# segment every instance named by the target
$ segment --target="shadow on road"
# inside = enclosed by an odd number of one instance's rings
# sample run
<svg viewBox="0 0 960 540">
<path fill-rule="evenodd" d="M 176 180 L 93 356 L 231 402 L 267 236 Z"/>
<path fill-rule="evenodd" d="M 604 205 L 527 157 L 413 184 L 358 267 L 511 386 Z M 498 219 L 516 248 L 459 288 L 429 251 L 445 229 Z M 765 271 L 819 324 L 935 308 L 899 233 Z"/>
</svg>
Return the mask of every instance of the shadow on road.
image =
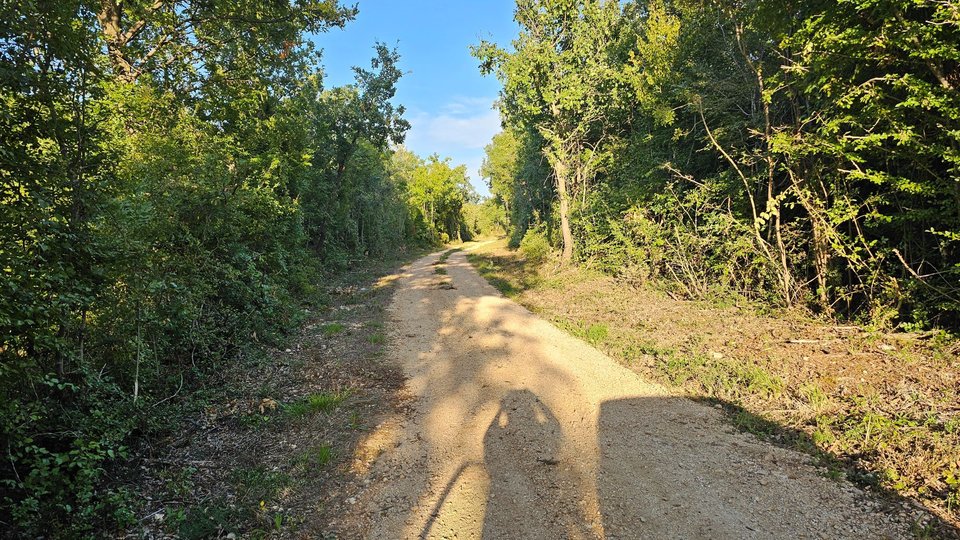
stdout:
<svg viewBox="0 0 960 540">
<path fill-rule="evenodd" d="M 421 396 L 420 418 L 407 434 L 431 457 L 419 472 L 419 484 L 409 484 L 411 506 L 400 512 L 397 523 L 407 537 L 438 538 L 459 531 L 463 537 L 504 538 L 603 538 L 672 537 L 755 538 L 815 532 L 830 537 L 876 537 L 877 521 L 869 516 L 882 510 L 860 508 L 861 499 L 810 471 L 806 455 L 760 443 L 719 421 L 719 410 L 681 398 L 644 394 L 634 375 L 620 375 L 621 368 L 603 368 L 609 383 L 591 379 L 597 352 L 583 343 L 569 344 L 569 339 L 519 306 L 496 295 L 486 283 L 474 283 L 474 272 L 462 257 L 452 257 L 447 265 L 456 288 L 441 289 L 428 261 L 415 266 L 403 300 L 408 309 L 401 326 L 405 341 L 398 350 L 407 365 L 412 393 Z M 414 336 L 432 336 L 431 340 L 417 341 Z M 842 506 L 832 509 L 824 500 Z"/>
</svg>

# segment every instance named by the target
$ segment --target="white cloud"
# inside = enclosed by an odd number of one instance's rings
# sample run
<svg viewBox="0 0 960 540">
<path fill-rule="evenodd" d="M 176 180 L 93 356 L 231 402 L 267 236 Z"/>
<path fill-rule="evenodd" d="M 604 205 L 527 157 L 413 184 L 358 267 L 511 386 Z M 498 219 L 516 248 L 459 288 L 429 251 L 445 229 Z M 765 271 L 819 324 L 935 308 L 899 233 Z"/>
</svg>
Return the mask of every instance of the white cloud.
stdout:
<svg viewBox="0 0 960 540">
<path fill-rule="evenodd" d="M 492 109 L 492 100 L 485 100 L 481 103 L 471 103 L 464 101 L 458 101 L 440 106 L 441 112 L 434 114 L 422 111 L 414 111 L 408 117 L 412 127 L 407 136 L 407 145 L 416 151 L 428 154 L 435 152 L 441 153 L 469 149 L 482 149 L 500 129 L 500 120 L 498 111 Z"/>
<path fill-rule="evenodd" d="M 442 113 L 452 115 L 460 115 L 474 113 L 479 110 L 489 110 L 492 108 L 493 100 L 487 97 L 458 97 L 451 102 L 444 105 L 440 109 Z"/>
<path fill-rule="evenodd" d="M 472 97 L 459 97 L 448 103 L 440 104 L 435 113 L 419 110 L 410 111 L 406 117 L 411 124 L 411 128 L 406 137 L 406 146 L 423 157 L 436 153 L 443 157 L 450 157 L 455 164 L 466 164 L 473 184 L 479 193 L 486 194 L 488 190 L 478 172 L 484 156 L 483 148 L 490 142 L 493 136 L 501 130 L 499 112 L 493 108 L 494 98 Z"/>
</svg>

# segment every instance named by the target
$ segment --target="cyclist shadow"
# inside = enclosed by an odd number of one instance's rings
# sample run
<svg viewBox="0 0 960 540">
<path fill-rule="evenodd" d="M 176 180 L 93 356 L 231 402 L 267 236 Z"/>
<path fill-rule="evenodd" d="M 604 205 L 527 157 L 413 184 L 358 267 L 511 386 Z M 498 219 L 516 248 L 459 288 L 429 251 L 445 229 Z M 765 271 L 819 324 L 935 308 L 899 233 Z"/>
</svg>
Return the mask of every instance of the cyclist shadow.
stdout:
<svg viewBox="0 0 960 540">
<path fill-rule="evenodd" d="M 482 537 L 549 538 L 561 531 L 565 537 L 590 537 L 590 532 L 585 519 L 570 509 L 579 507 L 577 494 L 583 486 L 579 478 L 561 463 L 559 454 L 563 441 L 562 428 L 551 410 L 530 390 L 513 390 L 502 398 L 499 409 L 484 435 L 484 466 L 489 478 L 489 485 Z"/>
</svg>

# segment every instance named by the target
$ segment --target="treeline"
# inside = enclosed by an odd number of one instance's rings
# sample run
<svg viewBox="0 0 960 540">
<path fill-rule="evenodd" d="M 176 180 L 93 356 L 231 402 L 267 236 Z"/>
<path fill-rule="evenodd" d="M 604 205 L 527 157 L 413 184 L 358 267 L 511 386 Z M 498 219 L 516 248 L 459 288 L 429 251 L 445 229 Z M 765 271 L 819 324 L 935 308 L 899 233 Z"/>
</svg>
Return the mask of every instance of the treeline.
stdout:
<svg viewBox="0 0 960 540">
<path fill-rule="evenodd" d="M 561 248 L 565 259 L 575 259 L 636 280 L 667 278 L 689 296 L 698 298 L 731 292 L 783 306 L 805 305 L 824 313 L 913 329 L 932 326 L 960 328 L 960 10 L 955 3 L 932 0 L 901 0 L 697 2 L 677 0 L 611 2 L 596 0 L 518 0 L 515 15 L 521 29 L 510 50 L 484 41 L 473 50 L 485 72 L 495 74 L 503 84 L 500 106 L 506 130 L 489 145 L 486 170 L 493 194 L 510 215 L 515 244 L 526 235 L 542 235 Z"/>
<path fill-rule="evenodd" d="M 409 127 L 392 100 L 400 73 L 397 53 L 378 44 L 369 69 L 356 69 L 356 84 L 325 89 L 319 57 L 305 37 L 347 23 L 357 12 L 332 0 L 281 2 L 75 0 L 0 3 L 0 454 L 0 527 L 6 534 L 75 537 L 132 524 L 129 504 L 136 494 L 116 476 L 136 446 L 171 427 L 170 420 L 196 395 L 210 395 L 222 372 L 295 328 L 304 300 L 314 297 L 325 273 L 345 270 L 361 259 L 465 235 L 462 206 L 468 199 L 462 172 L 435 158 L 427 164 L 404 150 L 392 151 Z"/>
</svg>

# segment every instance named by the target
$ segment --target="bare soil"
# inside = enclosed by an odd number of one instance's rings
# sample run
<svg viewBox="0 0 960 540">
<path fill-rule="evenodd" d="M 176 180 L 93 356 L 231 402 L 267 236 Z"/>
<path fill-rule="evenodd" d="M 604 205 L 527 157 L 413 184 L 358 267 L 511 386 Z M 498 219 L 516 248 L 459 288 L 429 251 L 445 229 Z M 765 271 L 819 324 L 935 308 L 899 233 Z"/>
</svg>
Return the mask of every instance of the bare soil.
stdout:
<svg viewBox="0 0 960 540">
<path fill-rule="evenodd" d="M 913 516 L 915 535 L 958 538 L 960 483 L 960 343 L 943 332 L 897 333 L 813 319 L 809 314 L 793 310 L 762 314 L 755 305 L 685 300 L 651 284 L 637 286 L 581 268 L 564 267 L 551 262 L 541 265 L 529 264 L 501 242 L 486 247 L 475 260 L 486 276 L 516 301 L 572 333 L 582 336 L 644 378 L 666 384 L 674 393 L 721 404 L 732 424 L 776 443 L 814 454 L 832 477 L 846 477 L 866 491 L 881 493 Z"/>
<path fill-rule="evenodd" d="M 563 331 L 501 295 L 468 264 L 465 253 L 453 253 L 445 263 L 446 274 L 436 272 L 440 253 L 421 259 L 404 270 L 390 309 L 389 356 L 403 368 L 411 398 L 409 414 L 387 418 L 359 446 L 353 468 L 359 490 L 340 507 L 327 532 L 345 538 L 909 538 L 914 516 L 899 505 L 864 492 L 845 480 L 829 480 L 809 455 L 767 443 L 731 427 L 721 408 L 694 402 L 639 376 L 586 342 Z M 604 332 L 587 329 L 585 336 L 596 343 Z M 567 294 L 564 304 L 573 308 L 579 300 Z"/>
<path fill-rule="evenodd" d="M 354 470 L 357 450 L 366 435 L 385 418 L 403 415 L 407 407 L 403 392 L 403 375 L 397 363 L 385 360 L 385 312 L 397 275 L 389 273 L 401 264 L 382 263 L 350 272 L 321 287 L 328 299 L 310 314 L 299 334 L 283 347 L 268 352 L 267 357 L 225 369 L 220 382 L 206 392 L 206 407 L 185 422 L 184 429 L 137 451 L 140 473 L 135 488 L 142 499 L 138 526 L 125 534 L 131 538 L 325 538 L 329 523 L 361 485 Z"/>
</svg>

